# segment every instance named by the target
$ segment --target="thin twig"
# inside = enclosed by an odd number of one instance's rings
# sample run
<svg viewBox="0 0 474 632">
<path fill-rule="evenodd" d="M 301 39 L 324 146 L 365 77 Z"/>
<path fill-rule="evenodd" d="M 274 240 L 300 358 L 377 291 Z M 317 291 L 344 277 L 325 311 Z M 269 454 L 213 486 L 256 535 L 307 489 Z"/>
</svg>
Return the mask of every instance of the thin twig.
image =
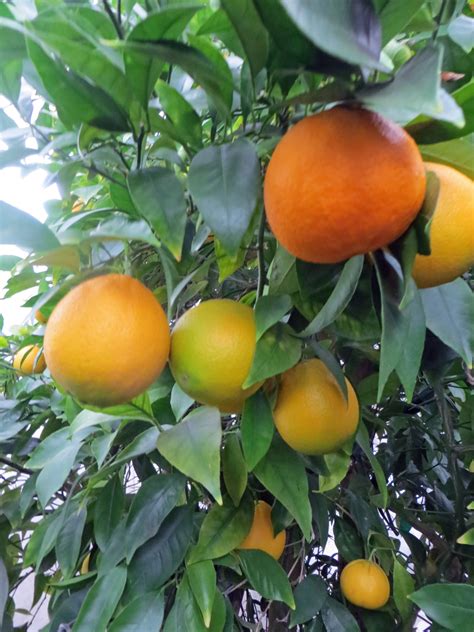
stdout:
<svg viewBox="0 0 474 632">
<path fill-rule="evenodd" d="M 103 3 L 105 10 L 110 18 L 112 22 L 117 33 L 117 35 L 119 39 L 123 39 L 123 33 L 122 28 L 108 1 L 109 0 L 103 0 Z"/>
<path fill-rule="evenodd" d="M 6 465 L 11 468 L 16 470 L 21 473 L 30 475 L 34 473 L 31 469 L 27 468 L 15 463 L 9 459 L 4 457 L 0 457 L 0 462 Z"/>
<path fill-rule="evenodd" d="M 265 216 L 265 211 L 263 208 L 259 226 L 258 237 L 258 249 L 257 253 L 258 261 L 258 272 L 257 295 L 257 299 L 263 295 L 264 288 L 266 281 L 265 259 L 264 256 L 264 248 Z"/>
</svg>

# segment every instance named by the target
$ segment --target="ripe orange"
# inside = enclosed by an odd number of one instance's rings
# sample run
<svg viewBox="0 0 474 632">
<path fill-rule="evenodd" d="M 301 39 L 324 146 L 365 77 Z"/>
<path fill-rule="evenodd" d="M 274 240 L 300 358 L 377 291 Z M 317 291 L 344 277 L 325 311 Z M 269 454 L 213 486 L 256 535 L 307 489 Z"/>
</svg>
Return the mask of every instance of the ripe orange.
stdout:
<svg viewBox="0 0 474 632">
<path fill-rule="evenodd" d="M 13 368 L 20 372 L 21 374 L 26 375 L 38 374 L 44 371 L 46 367 L 45 357 L 38 345 L 27 345 L 19 350 L 15 355 L 13 361 Z"/>
<path fill-rule="evenodd" d="M 42 324 L 46 324 L 47 320 L 47 319 L 44 315 L 40 310 L 36 310 L 35 313 L 35 318 L 38 322 Z"/>
<path fill-rule="evenodd" d="M 271 507 L 264 501 L 258 501 L 256 506 L 252 525 L 248 534 L 241 544 L 236 548 L 241 549 L 258 549 L 267 553 L 277 560 L 281 557 L 286 543 L 286 534 L 285 529 L 274 536 L 273 526 L 271 520 Z"/>
<path fill-rule="evenodd" d="M 450 282 L 468 270 L 474 263 L 474 182 L 463 174 L 448 166 L 432 163 L 426 163 L 426 168 L 436 174 L 439 180 L 440 187 L 437 205 L 432 219 L 430 231 L 431 252 L 429 256 L 417 255 L 414 263 L 413 276 L 419 288 L 431 287 Z"/>
<path fill-rule="evenodd" d="M 359 417 L 359 406 L 356 394 L 350 382 L 346 379 L 348 394 L 347 403 L 334 376 L 319 359 L 310 359 L 300 363 L 282 375 L 274 411 L 275 424 L 283 440 L 292 448 L 305 454 L 317 455 L 335 452 L 353 435 L 357 428 Z"/>
<path fill-rule="evenodd" d="M 159 376 L 167 361 L 170 341 L 169 328 L 166 316 L 152 292 L 138 281 L 126 275 L 110 274 L 88 280 L 75 287 L 57 304 L 48 321 L 44 341 L 44 347 L 48 366 L 54 379 L 65 389 L 83 402 L 97 406 L 109 406 L 126 402 L 142 392 Z"/>
<path fill-rule="evenodd" d="M 375 563 L 364 559 L 358 559 L 349 563 L 342 571 L 340 581 L 342 593 L 347 600 L 355 605 L 368 609 L 377 609 L 383 607 L 388 601 L 390 594 L 390 584 L 387 576 L 381 567 Z"/>
<path fill-rule="evenodd" d="M 256 328 L 253 310 L 249 306 L 227 299 L 212 299 L 204 302 L 184 313 L 177 322 L 172 332 L 171 343 L 170 366 L 176 381 L 184 391 L 200 403 L 218 407 L 223 412 L 240 412 L 244 401 L 259 388 L 260 384 L 256 384 L 246 389 L 241 388 L 252 366 L 256 345 Z"/>
<path fill-rule="evenodd" d="M 336 107 L 330 110 L 306 118 L 296 124 L 283 138 L 275 149 L 266 173 L 264 189 L 265 206 L 269 223 L 276 237 L 289 252 L 302 260 L 318 263 L 330 263 L 342 261 L 354 255 L 368 252 L 392 242 L 405 231 L 418 213 L 425 195 L 425 172 L 419 151 L 414 141 L 401 127 L 377 114 L 360 108 Z"/>
<path fill-rule="evenodd" d="M 78 198 L 73 204 L 71 211 L 72 213 L 81 212 L 84 206 L 84 201 L 80 198 Z"/>
</svg>

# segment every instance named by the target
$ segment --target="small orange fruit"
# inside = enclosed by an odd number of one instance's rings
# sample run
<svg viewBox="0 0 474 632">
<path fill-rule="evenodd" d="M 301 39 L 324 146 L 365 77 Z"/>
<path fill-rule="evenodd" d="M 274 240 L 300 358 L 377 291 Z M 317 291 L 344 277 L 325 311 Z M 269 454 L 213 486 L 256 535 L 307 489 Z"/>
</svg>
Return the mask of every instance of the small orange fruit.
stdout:
<svg viewBox="0 0 474 632">
<path fill-rule="evenodd" d="M 83 402 L 101 407 L 124 403 L 146 390 L 161 373 L 168 359 L 170 340 L 169 327 L 165 313 L 152 292 L 136 279 L 120 274 L 108 274 L 85 281 L 74 288 L 57 304 L 48 321 L 44 339 L 44 346 L 47 363 L 53 377 L 62 387 Z"/>
<path fill-rule="evenodd" d="M 426 163 L 426 168 L 435 173 L 439 180 L 440 187 L 438 200 L 433 216 L 430 229 L 431 254 L 427 256 L 417 254 L 413 270 L 413 276 L 419 288 L 433 287 L 452 281 L 465 272 L 474 264 L 474 184 L 472 180 L 458 171 L 448 166 L 434 163 Z"/>
<path fill-rule="evenodd" d="M 302 260 L 318 263 L 331 263 L 345 260 L 354 255 L 368 252 L 386 245 L 400 236 L 415 218 L 423 202 L 426 187 L 424 167 L 420 153 L 414 141 L 401 127 L 377 114 L 360 108 L 337 107 L 306 118 L 294 125 L 278 144 L 272 156 L 265 177 L 264 194 L 267 217 L 272 230 L 279 241 L 290 253 Z"/>
<path fill-rule="evenodd" d="M 286 541 L 286 533 L 284 529 L 275 536 L 271 519 L 271 506 L 263 500 L 257 502 L 251 528 L 248 534 L 241 544 L 236 548 L 241 549 L 258 549 L 263 551 L 270 555 L 277 560 L 282 556 Z"/>
<path fill-rule="evenodd" d="M 314 358 L 300 363 L 282 374 L 275 408 L 273 412 L 275 424 L 283 440 L 296 451 L 311 455 L 319 455 L 336 451 L 355 433 L 359 418 L 359 406 L 356 394 L 350 382 L 346 379 L 348 394 L 348 401 L 346 401 L 335 378 L 322 361 Z"/>
<path fill-rule="evenodd" d="M 41 349 L 38 345 L 28 345 L 18 350 L 14 357 L 13 368 L 15 369 L 24 375 L 29 375 L 42 373 L 46 367 L 46 361 Z"/>
<path fill-rule="evenodd" d="M 217 407 L 223 412 L 233 413 L 241 410 L 245 400 L 259 388 L 260 382 L 246 389 L 241 388 L 252 366 L 256 345 L 256 324 L 253 310 L 247 305 L 227 299 L 214 299 L 203 302 L 189 310 L 180 317 L 173 330 L 171 340 L 170 366 L 176 381 L 183 390 L 198 402 Z"/>
<path fill-rule="evenodd" d="M 35 318 L 37 321 L 38 322 L 42 324 L 46 324 L 47 320 L 47 319 L 44 315 L 40 310 L 36 310 L 35 313 Z"/>
<path fill-rule="evenodd" d="M 84 201 L 80 198 L 78 198 L 73 204 L 71 211 L 72 213 L 81 212 L 84 206 Z"/>
<path fill-rule="evenodd" d="M 363 559 L 357 559 L 345 566 L 341 574 L 340 583 L 342 592 L 345 598 L 353 604 L 368 609 L 377 609 L 383 607 L 387 602 L 390 596 L 390 584 L 387 576 L 381 567 L 377 564 L 371 561 Z"/>
</svg>

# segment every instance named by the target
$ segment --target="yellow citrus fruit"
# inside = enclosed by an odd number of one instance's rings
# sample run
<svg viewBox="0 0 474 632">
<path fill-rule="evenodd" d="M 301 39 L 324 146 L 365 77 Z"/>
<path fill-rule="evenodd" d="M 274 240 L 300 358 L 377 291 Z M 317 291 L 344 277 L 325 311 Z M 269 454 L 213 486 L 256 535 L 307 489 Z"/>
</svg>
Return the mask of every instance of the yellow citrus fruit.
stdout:
<svg viewBox="0 0 474 632">
<path fill-rule="evenodd" d="M 84 206 L 84 201 L 80 198 L 78 198 L 73 204 L 71 211 L 72 213 L 81 212 Z"/>
<path fill-rule="evenodd" d="M 354 255 L 369 252 L 390 243 L 401 235 L 415 218 L 423 202 L 426 187 L 424 167 L 420 153 L 414 141 L 401 127 L 377 114 L 360 108 L 337 107 L 306 118 L 294 125 L 278 144 L 272 156 L 266 173 L 264 189 L 265 206 L 269 223 L 275 236 L 290 253 L 303 260 L 318 263 L 330 263 L 342 261 Z"/>
<path fill-rule="evenodd" d="M 305 454 L 318 455 L 337 451 L 356 431 L 359 418 L 359 406 L 356 394 L 350 382 L 346 379 L 348 394 L 348 401 L 346 401 L 334 376 L 319 359 L 310 359 L 300 363 L 282 375 L 274 411 L 275 424 L 283 440 L 292 448 Z"/>
<path fill-rule="evenodd" d="M 160 375 L 168 359 L 170 341 L 169 328 L 165 313 L 152 292 L 137 280 L 125 275 L 109 274 L 88 280 L 75 287 L 56 306 L 47 323 L 44 341 L 46 359 L 52 376 L 66 390 L 83 402 L 101 407 L 124 403 L 141 393 Z"/>
<path fill-rule="evenodd" d="M 431 287 L 450 282 L 468 270 L 474 263 L 474 184 L 472 180 L 458 171 L 448 166 L 432 163 L 426 163 L 426 168 L 435 173 L 439 180 L 440 187 L 438 200 L 433 216 L 430 229 L 431 254 L 427 256 L 417 255 L 414 263 L 413 276 L 419 288 Z"/>
<path fill-rule="evenodd" d="M 355 605 L 368 609 L 377 609 L 383 607 L 388 601 L 390 594 L 390 584 L 387 576 L 381 567 L 375 563 L 364 559 L 357 559 L 345 566 L 342 572 L 340 581 L 342 593 L 347 600 Z"/>
<path fill-rule="evenodd" d="M 19 350 L 14 356 L 13 365 L 14 369 L 25 375 L 38 374 L 44 371 L 46 367 L 45 357 L 38 345 L 27 345 Z"/>
<path fill-rule="evenodd" d="M 275 536 L 271 519 L 271 506 L 264 501 L 258 501 L 255 508 L 254 516 L 250 531 L 244 540 L 237 548 L 240 549 L 258 549 L 263 551 L 270 555 L 277 560 L 282 556 L 286 541 L 286 533 L 284 529 Z"/>
<path fill-rule="evenodd" d="M 38 322 L 42 324 L 46 324 L 47 320 L 47 319 L 44 315 L 40 310 L 36 310 L 35 313 L 35 318 Z"/>
<path fill-rule="evenodd" d="M 170 366 L 176 381 L 184 391 L 200 403 L 218 407 L 223 412 L 233 413 L 241 410 L 245 399 L 258 390 L 260 382 L 246 389 L 241 388 L 252 366 L 256 345 L 256 325 L 253 311 L 249 306 L 227 299 L 212 299 L 204 302 L 184 313 L 177 322 L 172 332 L 171 341 Z"/>
</svg>

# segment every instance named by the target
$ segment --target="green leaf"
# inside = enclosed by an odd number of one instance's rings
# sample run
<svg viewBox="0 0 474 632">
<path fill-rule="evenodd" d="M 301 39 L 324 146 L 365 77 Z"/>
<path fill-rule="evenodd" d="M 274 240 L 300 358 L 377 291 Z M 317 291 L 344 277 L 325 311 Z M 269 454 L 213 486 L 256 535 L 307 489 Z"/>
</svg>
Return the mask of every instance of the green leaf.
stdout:
<svg viewBox="0 0 474 632">
<path fill-rule="evenodd" d="M 256 335 L 257 341 L 271 327 L 283 318 L 283 317 L 292 307 L 292 301 L 290 296 L 284 294 L 279 296 L 269 295 L 263 296 L 258 298 L 255 307 Z"/>
<path fill-rule="evenodd" d="M 259 481 L 281 502 L 296 520 L 308 543 L 311 537 L 311 508 L 308 496 L 308 482 L 304 465 L 298 454 L 286 445 L 279 437 L 275 436 L 272 445 L 267 453 L 254 468 L 254 472 Z"/>
<path fill-rule="evenodd" d="M 109 627 L 107 632 L 142 632 L 146 630 L 148 632 L 160 632 L 164 614 L 164 596 L 162 592 L 157 594 L 147 594 L 139 596 L 129 603 L 120 613 Z"/>
<path fill-rule="evenodd" d="M 334 526 L 334 534 L 336 547 L 339 553 L 345 561 L 350 562 L 350 561 L 364 557 L 364 547 L 363 542 L 357 531 L 350 521 L 336 518 Z"/>
<path fill-rule="evenodd" d="M 448 165 L 460 171 L 472 179 L 474 176 L 474 168 L 472 160 L 472 143 L 474 139 L 474 133 L 464 138 L 460 138 L 444 142 L 420 146 L 420 151 L 424 160 L 435 162 Z"/>
<path fill-rule="evenodd" d="M 13 267 L 22 260 L 20 257 L 13 255 L 4 255 L 0 256 L 0 270 L 3 271 L 8 271 L 12 270 Z"/>
<path fill-rule="evenodd" d="M 437 287 L 425 289 L 420 292 L 426 319 L 426 324 L 429 329 L 448 346 L 454 350 L 465 361 L 469 368 L 473 367 L 474 339 L 472 324 L 474 317 L 474 300 L 469 286 L 461 278 L 452 282 Z"/>
<path fill-rule="evenodd" d="M 195 400 L 184 392 L 179 385 L 175 383 L 172 388 L 170 402 L 171 408 L 175 417 L 178 422 L 183 416 L 192 405 Z"/>
<path fill-rule="evenodd" d="M 187 567 L 186 572 L 190 587 L 201 612 L 205 627 L 209 629 L 213 608 L 214 600 L 216 593 L 216 572 L 213 564 L 210 560 L 206 560 L 192 564 Z"/>
<path fill-rule="evenodd" d="M 135 457 L 152 452 L 156 448 L 156 444 L 159 434 L 157 427 L 152 427 L 140 434 L 125 448 L 118 454 L 114 462 L 115 465 L 127 462 Z"/>
<path fill-rule="evenodd" d="M 160 244 L 147 223 L 143 220 L 135 221 L 131 221 L 124 216 L 118 213 L 112 213 L 109 218 L 100 223 L 88 233 L 86 239 L 95 240 L 114 239 L 126 241 L 136 240 L 147 243 L 159 249 Z"/>
<path fill-rule="evenodd" d="M 282 323 L 278 323 L 267 331 L 263 335 L 257 342 L 255 354 L 252 366 L 248 375 L 243 385 L 244 389 L 256 383 L 283 372 L 294 366 L 300 359 L 302 350 L 301 346 L 301 342 L 295 335 L 293 331 L 288 325 Z"/>
<path fill-rule="evenodd" d="M 98 546 L 103 552 L 107 547 L 110 539 L 114 531 L 121 519 L 125 502 L 125 498 L 122 481 L 118 475 L 115 475 L 102 490 L 96 502 L 94 510 L 94 535 Z"/>
<path fill-rule="evenodd" d="M 128 586 L 133 595 L 140 595 L 157 590 L 165 583 L 181 564 L 192 541 L 193 527 L 193 512 L 191 506 L 183 506 L 173 510 L 163 522 L 157 534 L 137 550 L 128 568 Z"/>
<path fill-rule="evenodd" d="M 188 179 L 190 190 L 204 219 L 229 254 L 236 255 L 255 211 L 260 194 L 260 168 L 255 146 L 246 140 L 242 139 L 231 143 L 210 146 L 200 151 L 194 158 L 190 167 Z"/>
<path fill-rule="evenodd" d="M 221 4 L 238 34 L 253 76 L 255 78 L 260 70 L 264 67 L 267 59 L 269 48 L 269 39 L 268 34 L 260 19 L 252 0 L 222 0 Z"/>
<path fill-rule="evenodd" d="M 66 440 L 54 457 L 45 464 L 40 472 L 36 481 L 36 490 L 38 494 L 38 498 L 42 506 L 45 507 L 53 494 L 60 489 L 70 472 L 74 464 L 78 452 L 81 446 L 81 442 L 75 439 Z"/>
<path fill-rule="evenodd" d="M 466 53 L 470 53 L 474 45 L 474 19 L 465 15 L 461 15 L 450 22 L 447 29 L 448 34 L 451 39 L 463 49 Z"/>
<path fill-rule="evenodd" d="M 384 387 L 392 371 L 396 369 L 405 390 L 408 401 L 411 401 L 417 377 L 423 351 L 425 335 L 425 321 L 420 294 L 415 287 L 411 289 L 413 300 L 400 309 L 400 303 L 404 295 L 403 282 L 400 266 L 394 257 L 387 252 L 378 251 L 374 256 L 376 272 L 381 295 L 382 331 L 378 395 L 378 401 L 382 396 Z"/>
<path fill-rule="evenodd" d="M 386 478 L 383 470 L 378 460 L 372 451 L 370 443 L 368 431 L 364 423 L 361 421 L 358 428 L 356 439 L 357 442 L 367 457 L 373 470 L 382 500 L 382 507 L 386 509 L 388 501 L 388 490 Z"/>
<path fill-rule="evenodd" d="M 176 259 L 180 260 L 186 220 L 186 203 L 183 185 L 173 172 L 160 167 L 154 167 L 130 172 L 128 179 L 128 185 L 133 202 L 140 214 L 149 221 L 163 244 L 169 249 Z"/>
<path fill-rule="evenodd" d="M 214 505 L 206 516 L 202 524 L 197 545 L 192 551 L 189 558 L 190 563 L 221 557 L 237 547 L 244 540 L 250 529 L 254 513 L 254 505 L 249 495 L 245 495 L 237 508 L 230 502 L 225 502 L 222 506 Z"/>
<path fill-rule="evenodd" d="M 275 425 L 274 427 L 273 416 L 270 404 L 264 392 L 261 389 L 245 401 L 242 414 L 241 423 L 242 445 L 246 463 L 249 471 L 252 471 L 258 463 L 265 455 L 270 447 L 274 433 Z"/>
<path fill-rule="evenodd" d="M 163 521 L 176 505 L 184 490 L 184 478 L 179 474 L 161 474 L 149 478 L 142 484 L 131 505 L 126 525 L 126 540 L 127 562 L 129 563 L 137 548 L 156 534 Z"/>
<path fill-rule="evenodd" d="M 350 612 L 344 605 L 332 598 L 328 598 L 322 609 L 322 618 L 327 632 L 359 632 L 360 630 L 356 620 Z"/>
<path fill-rule="evenodd" d="M 305 0 L 280 0 L 290 17 L 302 32 L 319 48 L 329 54 L 351 64 L 356 64 L 384 71 L 384 66 L 380 63 L 381 35 L 380 24 L 371 5 L 363 0 L 355 0 L 349 3 L 345 0 L 333 0 L 329 2 L 322 0 L 313 0 L 309 2 Z"/>
<path fill-rule="evenodd" d="M 342 395 L 347 402 L 348 390 L 346 379 L 339 361 L 328 349 L 321 344 L 316 343 L 315 341 L 311 341 L 310 345 L 316 356 L 325 364 L 327 368 L 332 374 L 336 380 Z"/>
<path fill-rule="evenodd" d="M 313 320 L 298 336 L 309 337 L 319 332 L 330 324 L 342 313 L 349 303 L 355 292 L 363 269 L 364 259 L 363 255 L 357 255 L 346 262 L 336 285 L 329 298 Z"/>
<path fill-rule="evenodd" d="M 193 595 L 189 582 L 187 574 L 185 574 L 182 579 L 177 592 L 173 606 L 164 625 L 163 632 L 222 632 L 224 625 L 226 616 L 226 612 L 224 600 L 220 592 L 216 590 L 213 609 L 209 628 L 205 627 L 198 605 Z"/>
<path fill-rule="evenodd" d="M 43 224 L 30 215 L 0 200 L 0 244 L 15 245 L 29 251 L 43 251 L 55 248 L 60 245 L 54 234 Z"/>
<path fill-rule="evenodd" d="M 0 556 L 0 622 L 2 622 L 4 615 L 5 607 L 9 594 L 9 583 L 8 576 L 5 565 L 2 558 Z"/>
<path fill-rule="evenodd" d="M 48 515 L 36 524 L 31 537 L 28 543 L 23 560 L 25 567 L 35 565 L 39 567 L 45 556 L 52 550 L 56 543 L 57 537 L 63 523 L 63 514 L 61 510 L 57 510 L 53 513 Z"/>
<path fill-rule="evenodd" d="M 401 124 L 407 123 L 420 114 L 425 114 L 434 118 L 448 121 L 460 127 L 464 126 L 464 114 L 453 98 L 440 87 L 440 78 L 443 50 L 442 45 L 429 45 L 424 48 L 401 68 L 393 80 L 387 83 L 368 86 L 357 93 L 358 98 L 370 108 Z"/>
<path fill-rule="evenodd" d="M 235 506 L 238 506 L 247 486 L 247 473 L 246 464 L 243 456 L 239 438 L 237 434 L 233 433 L 227 436 L 224 447 L 223 456 L 223 474 L 226 488 Z"/>
<path fill-rule="evenodd" d="M 470 545 L 470 546 L 474 545 L 474 528 L 470 528 L 470 529 L 457 538 L 456 542 L 463 545 Z M 471 505 L 473 504 L 472 502 Z M 472 511 L 472 506 L 471 509 Z"/>
<path fill-rule="evenodd" d="M 350 466 L 351 456 L 341 450 L 334 453 L 324 455 L 324 461 L 329 472 L 329 475 L 320 475 L 319 480 L 319 492 L 326 492 L 335 488 L 345 477 Z"/>
<path fill-rule="evenodd" d="M 194 148 L 200 148 L 202 145 L 202 134 L 201 121 L 196 111 L 180 93 L 171 86 L 162 80 L 158 80 L 154 88 L 158 96 L 161 107 L 166 114 L 168 120 L 173 126 L 175 130 L 176 139 L 184 145 L 188 145 Z"/>
<path fill-rule="evenodd" d="M 159 435 L 157 443 L 158 450 L 171 464 L 186 475 L 192 478 L 206 487 L 214 497 L 218 503 L 222 505 L 222 498 L 220 488 L 220 450 L 222 435 L 221 421 L 219 412 L 216 408 L 206 407 L 201 407 L 191 413 L 180 423 Z"/>
<path fill-rule="evenodd" d="M 408 597 L 415 589 L 415 583 L 413 578 L 403 565 L 395 558 L 394 560 L 393 575 L 393 595 L 395 603 L 402 617 L 403 621 L 408 621 L 410 618 L 413 610 L 413 606 Z"/>
<path fill-rule="evenodd" d="M 118 567 L 96 580 L 96 581 L 88 593 L 81 607 L 74 625 L 75 632 L 105 632 L 108 624 L 117 606 L 124 589 L 127 576 L 127 570 L 123 567 Z"/>
<path fill-rule="evenodd" d="M 384 45 L 397 35 L 402 32 L 419 10 L 425 4 L 425 0 L 389 0 L 383 8 L 380 14 L 380 18 L 382 29 L 382 43 Z"/>
<path fill-rule="evenodd" d="M 65 577 L 71 576 L 75 568 L 81 547 L 81 540 L 87 516 L 87 509 L 83 506 L 79 507 L 67 517 L 58 535 L 56 546 L 56 556 L 62 572 Z"/>
<path fill-rule="evenodd" d="M 327 588 L 325 583 L 321 577 L 314 575 L 309 575 L 302 580 L 296 587 L 294 593 L 296 608 L 291 614 L 290 621 L 290 628 L 303 623 L 311 619 L 318 614 L 328 598 Z"/>
<path fill-rule="evenodd" d="M 408 596 L 414 603 L 424 611 L 427 616 L 434 621 L 445 627 L 449 630 L 456 630 L 459 632 L 469 632 L 472 628 L 472 623 L 474 615 L 474 586 L 465 584 L 446 583 L 444 584 L 433 584 L 426 586 Z"/>
<path fill-rule="evenodd" d="M 289 581 L 286 573 L 277 561 L 265 552 L 258 550 L 241 550 L 239 553 L 242 569 L 252 587 L 263 597 L 270 600 L 275 600 L 285 602 L 290 608 L 295 609 L 295 602 Z"/>
</svg>

